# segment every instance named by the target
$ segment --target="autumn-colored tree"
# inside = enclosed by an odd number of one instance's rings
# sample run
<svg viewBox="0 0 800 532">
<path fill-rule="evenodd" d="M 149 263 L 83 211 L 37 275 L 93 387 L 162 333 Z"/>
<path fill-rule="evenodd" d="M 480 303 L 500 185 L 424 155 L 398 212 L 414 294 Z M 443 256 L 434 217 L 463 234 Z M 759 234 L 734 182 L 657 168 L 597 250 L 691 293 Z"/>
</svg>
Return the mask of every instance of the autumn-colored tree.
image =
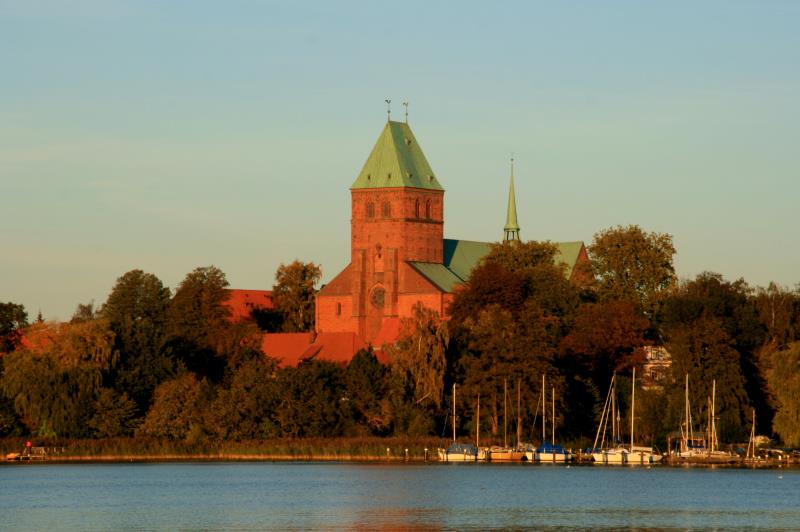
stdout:
<svg viewBox="0 0 800 532">
<path fill-rule="evenodd" d="M 767 339 L 775 344 L 779 349 L 800 338 L 800 293 L 787 290 L 771 282 L 767 288 L 758 288 L 754 295 L 754 303 L 760 320 L 766 329 Z"/>
<path fill-rule="evenodd" d="M 785 445 L 795 447 L 800 446 L 800 342 L 794 342 L 785 349 L 771 354 L 771 365 L 767 375 L 769 385 L 773 395 L 776 399 L 777 405 L 776 413 L 773 422 L 774 431 L 779 434 Z"/>
<path fill-rule="evenodd" d="M 79 323 L 89 321 L 95 319 L 97 312 L 94 305 L 93 300 L 88 303 L 84 304 L 78 304 L 76 308 L 70 321 L 70 323 Z"/>
<path fill-rule="evenodd" d="M 108 438 L 130 436 L 136 427 L 137 409 L 137 404 L 124 393 L 119 393 L 111 388 L 102 388 L 98 393 L 93 406 L 94 415 L 88 421 L 88 427 L 94 430 L 93 436 L 101 438 Z"/>
<path fill-rule="evenodd" d="M 547 241 L 542 242 L 534 241 L 510 241 L 512 242 L 496 243 L 491 245 L 490 252 L 482 260 L 482 264 L 495 264 L 501 266 L 510 272 L 523 271 L 542 265 L 555 266 L 563 271 L 566 265 L 554 263 L 559 249 L 556 245 Z"/>
<path fill-rule="evenodd" d="M 645 332 L 651 324 L 639 311 L 635 303 L 623 300 L 611 300 L 603 303 L 589 304 L 579 306 L 571 332 L 563 339 L 560 347 L 565 356 L 578 357 L 587 365 L 602 389 L 607 388 L 612 374 L 616 372 L 629 372 L 631 368 L 643 362 L 640 348 L 645 344 Z"/>
<path fill-rule="evenodd" d="M 21 338 L 21 330 L 27 326 L 27 313 L 23 305 L 10 302 L 0 303 L 0 354 L 13 351 L 18 345 Z"/>
<path fill-rule="evenodd" d="M 281 264 L 276 273 L 276 282 L 273 287 L 272 297 L 275 307 L 283 316 L 282 328 L 284 332 L 301 332 L 314 330 L 316 285 L 321 277 L 321 268 L 312 262 L 306 263 L 296 260 L 287 265 Z"/>
<path fill-rule="evenodd" d="M 601 300 L 617 299 L 637 301 L 646 313 L 652 317 L 659 300 L 674 284 L 676 280 L 673 259 L 675 252 L 671 235 L 660 233 L 648 233 L 636 225 L 626 227 L 618 226 L 597 233 L 588 249 L 593 269 L 598 281 L 597 288 Z"/>
<path fill-rule="evenodd" d="M 157 387 L 154 394 L 154 401 L 143 422 L 137 430 L 137 434 L 147 436 L 192 441 L 196 441 L 202 434 L 202 411 L 208 400 L 210 392 L 210 388 L 207 382 L 198 378 L 195 374 L 188 372 L 164 382 Z"/>
</svg>

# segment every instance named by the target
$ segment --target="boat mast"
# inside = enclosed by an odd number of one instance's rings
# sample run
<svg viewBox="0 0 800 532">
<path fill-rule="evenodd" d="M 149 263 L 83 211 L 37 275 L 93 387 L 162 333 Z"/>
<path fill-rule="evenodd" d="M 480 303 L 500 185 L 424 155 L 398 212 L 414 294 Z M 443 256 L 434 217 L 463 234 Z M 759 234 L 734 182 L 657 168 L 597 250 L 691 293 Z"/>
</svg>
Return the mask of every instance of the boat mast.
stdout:
<svg viewBox="0 0 800 532">
<path fill-rule="evenodd" d="M 507 379 L 504 379 L 504 421 L 503 425 L 504 433 L 504 447 L 507 447 Z"/>
<path fill-rule="evenodd" d="M 715 378 L 712 382 L 712 392 L 711 415 L 711 451 L 713 452 L 718 444 L 716 431 L 715 420 Z"/>
<path fill-rule="evenodd" d="M 752 420 L 750 440 L 748 444 L 747 454 L 746 458 L 755 460 L 755 410 L 753 407 L 752 412 Z"/>
<path fill-rule="evenodd" d="M 552 439 L 551 443 L 554 447 L 555 443 L 555 414 L 554 391 L 554 386 L 551 388 L 552 392 L 552 396 L 551 394 L 552 402 L 552 417 L 551 421 L 552 425 Z"/>
<path fill-rule="evenodd" d="M 476 447 L 480 448 L 479 447 L 480 422 L 480 393 L 478 393 L 477 400 L 476 433 Z"/>
<path fill-rule="evenodd" d="M 453 424 L 452 422 L 453 428 L 453 442 L 457 441 L 456 440 L 456 385 L 454 382 L 453 387 L 453 395 L 452 393 L 453 401 Z"/>
<path fill-rule="evenodd" d="M 541 390 L 542 406 L 542 446 L 544 446 L 546 441 L 546 420 L 545 422 L 546 414 L 546 409 L 545 404 L 546 400 L 545 391 L 545 376 L 543 373 L 542 378 L 542 386 Z"/>
<path fill-rule="evenodd" d="M 605 439 L 607 424 L 609 413 L 609 404 L 613 388 L 613 383 L 616 375 L 614 374 L 611 381 L 607 395 L 596 435 L 596 438 L 594 442 L 593 449 L 598 449 L 598 440 L 602 444 Z M 600 440 L 601 431 L 603 435 L 603 440 Z"/>
<path fill-rule="evenodd" d="M 635 403 L 635 367 L 633 368 L 632 387 L 631 410 L 631 432 L 630 436 L 631 440 L 630 447 L 631 452 L 633 451 L 634 441 L 634 425 Z"/>
<path fill-rule="evenodd" d="M 519 378 L 517 384 L 517 427 L 516 442 L 518 447 L 520 445 L 521 435 L 521 393 L 520 389 L 521 383 Z"/>
<path fill-rule="evenodd" d="M 616 445 L 618 440 L 617 435 L 617 417 L 615 395 L 615 386 L 613 382 L 612 385 L 611 407 L 612 427 L 612 445 Z"/>
</svg>

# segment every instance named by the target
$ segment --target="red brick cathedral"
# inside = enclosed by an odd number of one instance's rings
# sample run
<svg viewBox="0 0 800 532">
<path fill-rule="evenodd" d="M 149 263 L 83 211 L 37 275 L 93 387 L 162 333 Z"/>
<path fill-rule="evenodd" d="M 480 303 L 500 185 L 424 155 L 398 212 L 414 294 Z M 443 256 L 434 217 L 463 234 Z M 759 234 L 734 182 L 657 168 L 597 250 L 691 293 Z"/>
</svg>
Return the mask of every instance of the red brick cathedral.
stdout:
<svg viewBox="0 0 800 532">
<path fill-rule="evenodd" d="M 265 335 L 264 351 L 291 364 L 303 358 L 316 357 L 347 362 L 359 348 L 371 345 L 377 349 L 396 340 L 400 330 L 400 319 L 411 316 L 413 306 L 419 302 L 446 317 L 454 287 L 467 280 L 472 270 L 489 251 L 490 243 L 445 239 L 443 235 L 444 217 L 444 191 L 407 123 L 388 121 L 351 189 L 351 262 L 318 293 L 316 305 L 316 333 Z M 557 260 L 565 263 L 570 277 L 577 262 L 588 259 L 583 242 L 557 243 L 560 255 Z M 505 229 L 505 239 L 519 238 L 512 169 L 508 213 Z"/>
</svg>

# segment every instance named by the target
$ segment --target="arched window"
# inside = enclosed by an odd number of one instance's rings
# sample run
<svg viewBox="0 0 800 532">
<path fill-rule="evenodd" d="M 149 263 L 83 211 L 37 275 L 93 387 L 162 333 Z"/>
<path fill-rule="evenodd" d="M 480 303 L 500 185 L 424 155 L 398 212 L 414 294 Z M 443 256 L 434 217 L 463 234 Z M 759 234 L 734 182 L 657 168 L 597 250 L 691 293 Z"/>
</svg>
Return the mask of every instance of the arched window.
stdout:
<svg viewBox="0 0 800 532">
<path fill-rule="evenodd" d="M 342 310 L 342 306 L 341 302 L 337 302 L 336 307 L 336 314 L 337 316 L 341 316 Z"/>
<path fill-rule="evenodd" d="M 416 199 L 415 202 L 415 216 L 416 218 L 420 218 L 420 203 L 419 199 Z"/>
<path fill-rule="evenodd" d="M 425 215 L 426 219 L 431 219 L 431 209 L 430 200 L 426 200 L 425 211 Z"/>
<path fill-rule="evenodd" d="M 367 205 L 366 210 L 368 219 L 369 218 L 373 218 L 375 213 L 374 212 L 374 204 L 370 201 Z"/>
<path fill-rule="evenodd" d="M 382 216 L 385 218 L 389 218 L 391 214 L 390 203 L 385 201 L 382 205 Z"/>
</svg>

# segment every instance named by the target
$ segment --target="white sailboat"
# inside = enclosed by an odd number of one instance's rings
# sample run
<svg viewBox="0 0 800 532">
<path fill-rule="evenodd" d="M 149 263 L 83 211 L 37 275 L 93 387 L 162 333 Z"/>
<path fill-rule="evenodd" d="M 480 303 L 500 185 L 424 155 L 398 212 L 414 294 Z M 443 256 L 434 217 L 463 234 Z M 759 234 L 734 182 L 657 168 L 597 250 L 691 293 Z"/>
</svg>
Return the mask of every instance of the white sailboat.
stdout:
<svg viewBox="0 0 800 532">
<path fill-rule="evenodd" d="M 573 460 L 573 455 L 570 451 L 555 443 L 555 408 L 554 387 L 551 387 L 551 402 L 552 414 L 551 419 L 552 433 L 552 438 L 549 444 L 546 440 L 546 411 L 545 407 L 546 403 L 545 392 L 545 377 L 543 374 L 542 379 L 542 444 L 536 451 L 535 457 L 537 461 L 544 463 L 548 462 L 561 463 L 567 462 Z"/>
<path fill-rule="evenodd" d="M 712 380 L 712 396 L 709 400 L 709 412 L 706 435 L 694 434 L 689 397 L 689 381 L 687 372 L 685 379 L 685 406 L 684 419 L 681 425 L 681 436 L 679 449 L 676 453 L 677 458 L 684 462 L 714 464 L 733 463 L 738 460 L 738 456 L 732 453 L 724 451 L 718 449 L 718 441 L 716 433 L 715 414 L 715 396 L 716 382 Z"/>
<path fill-rule="evenodd" d="M 595 463 L 610 464 L 622 464 L 627 463 L 630 451 L 619 444 L 619 430 L 620 420 L 616 411 L 615 389 L 616 379 L 616 373 L 612 377 L 597 433 L 591 454 Z M 606 447 L 606 437 L 609 418 L 611 418 L 611 438 Z"/>
<path fill-rule="evenodd" d="M 447 448 L 438 448 L 437 452 L 439 460 L 449 462 L 469 462 L 476 461 L 478 457 L 478 448 L 470 444 L 464 444 L 456 441 L 456 385 L 453 383 L 453 408 L 452 419 L 453 437 L 451 445 Z"/>
<path fill-rule="evenodd" d="M 507 388 L 507 381 L 504 379 L 504 404 L 503 427 L 504 439 L 503 446 L 490 446 L 488 453 L 489 460 L 494 461 L 521 461 L 525 455 L 524 451 L 510 447 L 508 444 L 507 431 L 507 401 L 508 397 Z"/>
<path fill-rule="evenodd" d="M 627 463 L 635 465 L 638 464 L 642 465 L 647 464 L 651 464 L 662 461 L 663 457 L 660 453 L 656 453 L 651 446 L 634 446 L 635 422 L 635 380 L 636 372 L 634 366 L 633 370 L 631 398 L 631 428 L 630 432 L 631 436 L 629 453 L 627 457 Z"/>
</svg>

